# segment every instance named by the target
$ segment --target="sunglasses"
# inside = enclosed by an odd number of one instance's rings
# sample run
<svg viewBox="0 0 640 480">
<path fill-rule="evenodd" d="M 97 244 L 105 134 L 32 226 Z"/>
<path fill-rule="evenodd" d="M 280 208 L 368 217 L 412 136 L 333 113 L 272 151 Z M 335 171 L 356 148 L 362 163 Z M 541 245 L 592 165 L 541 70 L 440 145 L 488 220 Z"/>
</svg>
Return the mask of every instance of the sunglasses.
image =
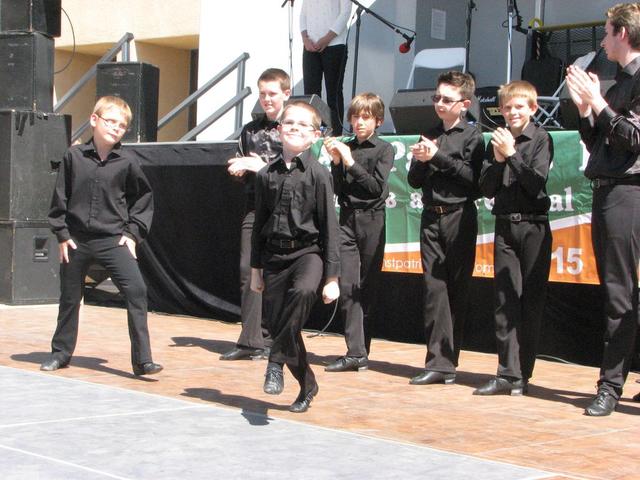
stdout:
<svg viewBox="0 0 640 480">
<path fill-rule="evenodd" d="M 464 99 L 454 99 L 444 96 L 438 94 L 434 94 L 431 98 L 434 103 L 438 103 L 438 102 L 442 101 L 443 104 L 448 105 L 464 101 Z"/>
</svg>

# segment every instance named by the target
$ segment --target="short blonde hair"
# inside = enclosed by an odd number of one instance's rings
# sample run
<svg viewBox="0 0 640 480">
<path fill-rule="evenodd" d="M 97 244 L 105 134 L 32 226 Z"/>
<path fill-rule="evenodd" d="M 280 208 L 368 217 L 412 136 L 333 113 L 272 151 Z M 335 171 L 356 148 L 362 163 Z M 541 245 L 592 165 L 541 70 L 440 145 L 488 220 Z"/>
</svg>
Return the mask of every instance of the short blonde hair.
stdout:
<svg viewBox="0 0 640 480">
<path fill-rule="evenodd" d="M 376 93 L 366 92 L 355 96 L 351 101 L 347 114 L 347 117 L 350 121 L 353 116 L 363 113 L 367 113 L 375 118 L 380 122 L 384 122 L 384 113 L 385 107 L 383 101 Z"/>
<path fill-rule="evenodd" d="M 292 102 L 287 103 L 282 113 L 280 121 L 283 123 L 287 115 L 288 110 L 292 108 L 292 107 L 296 107 L 304 109 L 311 113 L 312 119 L 312 125 L 315 130 L 320 130 L 321 124 L 321 117 L 317 109 L 303 100 L 297 100 Z"/>
<path fill-rule="evenodd" d="M 119 97 L 113 96 L 104 96 L 99 98 L 95 105 L 92 113 L 98 116 L 101 116 L 108 110 L 115 108 L 119 110 L 123 116 L 128 126 L 129 125 L 132 117 L 132 113 L 130 107 L 126 101 Z"/>
<path fill-rule="evenodd" d="M 501 86 L 498 91 L 499 103 L 501 107 L 510 100 L 515 97 L 525 98 L 527 100 L 530 107 L 537 105 L 537 92 L 535 87 L 530 82 L 522 80 L 517 80 Z"/>
</svg>

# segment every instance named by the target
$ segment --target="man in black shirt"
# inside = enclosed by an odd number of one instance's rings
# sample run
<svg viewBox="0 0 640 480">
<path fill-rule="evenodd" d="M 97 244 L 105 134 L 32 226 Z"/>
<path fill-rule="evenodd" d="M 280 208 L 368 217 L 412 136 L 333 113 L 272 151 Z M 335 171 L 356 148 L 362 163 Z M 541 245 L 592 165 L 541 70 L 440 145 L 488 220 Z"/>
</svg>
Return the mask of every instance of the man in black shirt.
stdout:
<svg viewBox="0 0 640 480">
<path fill-rule="evenodd" d="M 475 89 L 475 82 L 469 74 L 453 71 L 442 74 L 438 80 L 436 93 L 433 98 L 436 112 L 441 122 L 422 137 L 420 142 L 411 148 L 413 157 L 408 175 L 408 183 L 414 188 L 421 188 L 423 206 L 420 231 L 420 246 L 423 272 L 424 298 L 423 316 L 428 350 L 425 362 L 425 371 L 411 379 L 410 384 L 425 385 L 437 383 L 454 384 L 468 304 L 468 292 L 474 266 L 477 234 L 477 211 L 474 201 L 477 196 L 477 183 L 484 155 L 484 139 L 477 128 L 468 124 L 464 118 Z"/>
<path fill-rule="evenodd" d="M 280 394 L 284 388 L 283 365 L 287 366 L 300 385 L 300 393 L 289 410 L 298 413 L 306 411 L 318 390 L 318 385 L 308 362 L 301 331 L 315 301 L 317 290 L 324 275 L 323 300 L 328 304 L 339 297 L 338 277 L 340 268 L 338 244 L 338 228 L 329 171 L 314 159 L 308 148 L 319 138 L 320 116 L 314 108 L 303 102 L 293 102 L 284 109 L 279 129 L 284 152 L 266 167 L 258 172 L 256 182 L 256 214 L 253 232 L 251 263 L 252 269 L 251 288 L 257 292 L 263 292 L 264 311 L 273 342 L 265 377 L 264 392 L 270 394 Z"/>
<path fill-rule="evenodd" d="M 231 360 L 267 358 L 271 344 L 271 340 L 262 313 L 262 294 L 252 291 L 250 287 L 251 269 L 250 265 L 251 245 L 251 236 L 255 214 L 255 173 L 280 154 L 282 150 L 278 129 L 278 121 L 284 107 L 284 103 L 290 97 L 290 82 L 289 75 L 281 69 L 271 68 L 264 71 L 258 78 L 259 102 L 264 111 L 265 115 L 245 125 L 241 133 L 236 157 L 229 160 L 228 173 L 244 182 L 246 196 L 245 213 L 242 223 L 240 253 L 240 277 L 242 330 L 235 347 L 219 357 L 223 360 Z"/>
<path fill-rule="evenodd" d="M 493 214 L 496 218 L 494 248 L 495 325 L 499 364 L 496 377 L 473 392 L 477 395 L 511 394 L 520 395 L 527 392 L 528 382 L 533 372 L 550 268 L 552 236 L 548 218 L 550 200 L 546 192 L 546 183 L 553 156 L 553 145 L 549 134 L 542 128 L 532 123 L 531 118 L 537 110 L 537 94 L 534 86 L 525 81 L 515 81 L 501 87 L 498 93 L 501 112 L 509 128 L 499 128 L 493 132 L 487 160 L 484 162 L 479 183 L 482 194 L 489 198 L 494 198 Z"/>
<path fill-rule="evenodd" d="M 77 340 L 80 302 L 83 294 L 84 279 L 90 265 L 95 262 L 104 266 L 126 299 L 133 371 L 135 375 L 155 374 L 162 370 L 162 366 L 152 361 L 147 320 L 147 291 L 137 263 L 136 246 L 148 235 L 153 213 L 153 201 L 151 188 L 138 163 L 121 149 L 120 140 L 126 131 L 132 113 L 127 103 L 117 97 L 103 97 L 98 100 L 89 121 L 93 129 L 93 138 L 85 144 L 71 147 L 66 153 L 60 166 L 49 215 L 49 222 L 59 241 L 61 268 L 61 293 L 57 326 L 52 341 L 52 356 L 41 365 L 41 370 L 52 371 L 67 365 L 72 357 Z"/>
<path fill-rule="evenodd" d="M 590 416 L 607 416 L 614 410 L 622 394 L 624 384 L 631 365 L 638 327 L 638 320 L 640 245 L 640 176 L 640 73 L 640 3 L 617 4 L 607 10 L 606 34 L 601 44 L 610 60 L 618 63 L 621 69 L 616 77 L 616 84 L 602 97 L 598 76 L 573 66 L 568 68 L 567 81 L 570 94 L 580 113 L 580 134 L 590 154 L 584 174 L 592 181 L 593 193 L 592 218 L 592 240 L 600 282 L 606 293 L 605 313 L 606 323 L 603 355 L 597 394 L 584 413 Z"/>
</svg>

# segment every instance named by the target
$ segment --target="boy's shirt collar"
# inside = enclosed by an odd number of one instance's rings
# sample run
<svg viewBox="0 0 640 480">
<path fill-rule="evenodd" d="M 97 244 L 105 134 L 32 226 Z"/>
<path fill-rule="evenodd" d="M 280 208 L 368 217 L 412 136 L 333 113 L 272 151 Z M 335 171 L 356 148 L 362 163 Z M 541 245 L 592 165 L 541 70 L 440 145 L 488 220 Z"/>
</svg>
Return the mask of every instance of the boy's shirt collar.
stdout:
<svg viewBox="0 0 640 480">
<path fill-rule="evenodd" d="M 380 140 L 378 137 L 376 132 L 374 132 L 369 138 L 360 143 L 357 138 L 357 136 L 354 136 L 353 138 L 346 142 L 349 145 L 362 146 L 366 146 L 368 142 L 371 146 L 375 146 L 379 144 Z"/>
<path fill-rule="evenodd" d="M 82 151 L 85 156 L 91 156 L 99 160 L 99 156 L 93 138 L 92 138 L 85 143 L 78 145 L 79 149 Z M 121 157 L 122 143 L 118 141 L 109 152 L 108 159 L 112 157 L 112 155 L 116 157 Z"/>
<path fill-rule="evenodd" d="M 522 136 L 524 136 L 530 139 L 534 138 L 534 135 L 537 128 L 538 128 L 532 119 L 523 130 L 516 138 Z"/>
</svg>

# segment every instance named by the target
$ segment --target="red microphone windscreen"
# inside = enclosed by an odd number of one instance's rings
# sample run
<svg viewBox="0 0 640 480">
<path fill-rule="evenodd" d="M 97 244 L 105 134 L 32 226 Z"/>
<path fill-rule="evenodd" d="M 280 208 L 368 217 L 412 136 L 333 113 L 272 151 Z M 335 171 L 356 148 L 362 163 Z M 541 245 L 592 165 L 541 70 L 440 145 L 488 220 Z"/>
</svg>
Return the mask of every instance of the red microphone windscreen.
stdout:
<svg viewBox="0 0 640 480">
<path fill-rule="evenodd" d="M 404 54 L 409 52 L 411 47 L 410 46 L 407 41 L 406 43 L 402 43 L 399 47 L 399 52 Z"/>
</svg>

